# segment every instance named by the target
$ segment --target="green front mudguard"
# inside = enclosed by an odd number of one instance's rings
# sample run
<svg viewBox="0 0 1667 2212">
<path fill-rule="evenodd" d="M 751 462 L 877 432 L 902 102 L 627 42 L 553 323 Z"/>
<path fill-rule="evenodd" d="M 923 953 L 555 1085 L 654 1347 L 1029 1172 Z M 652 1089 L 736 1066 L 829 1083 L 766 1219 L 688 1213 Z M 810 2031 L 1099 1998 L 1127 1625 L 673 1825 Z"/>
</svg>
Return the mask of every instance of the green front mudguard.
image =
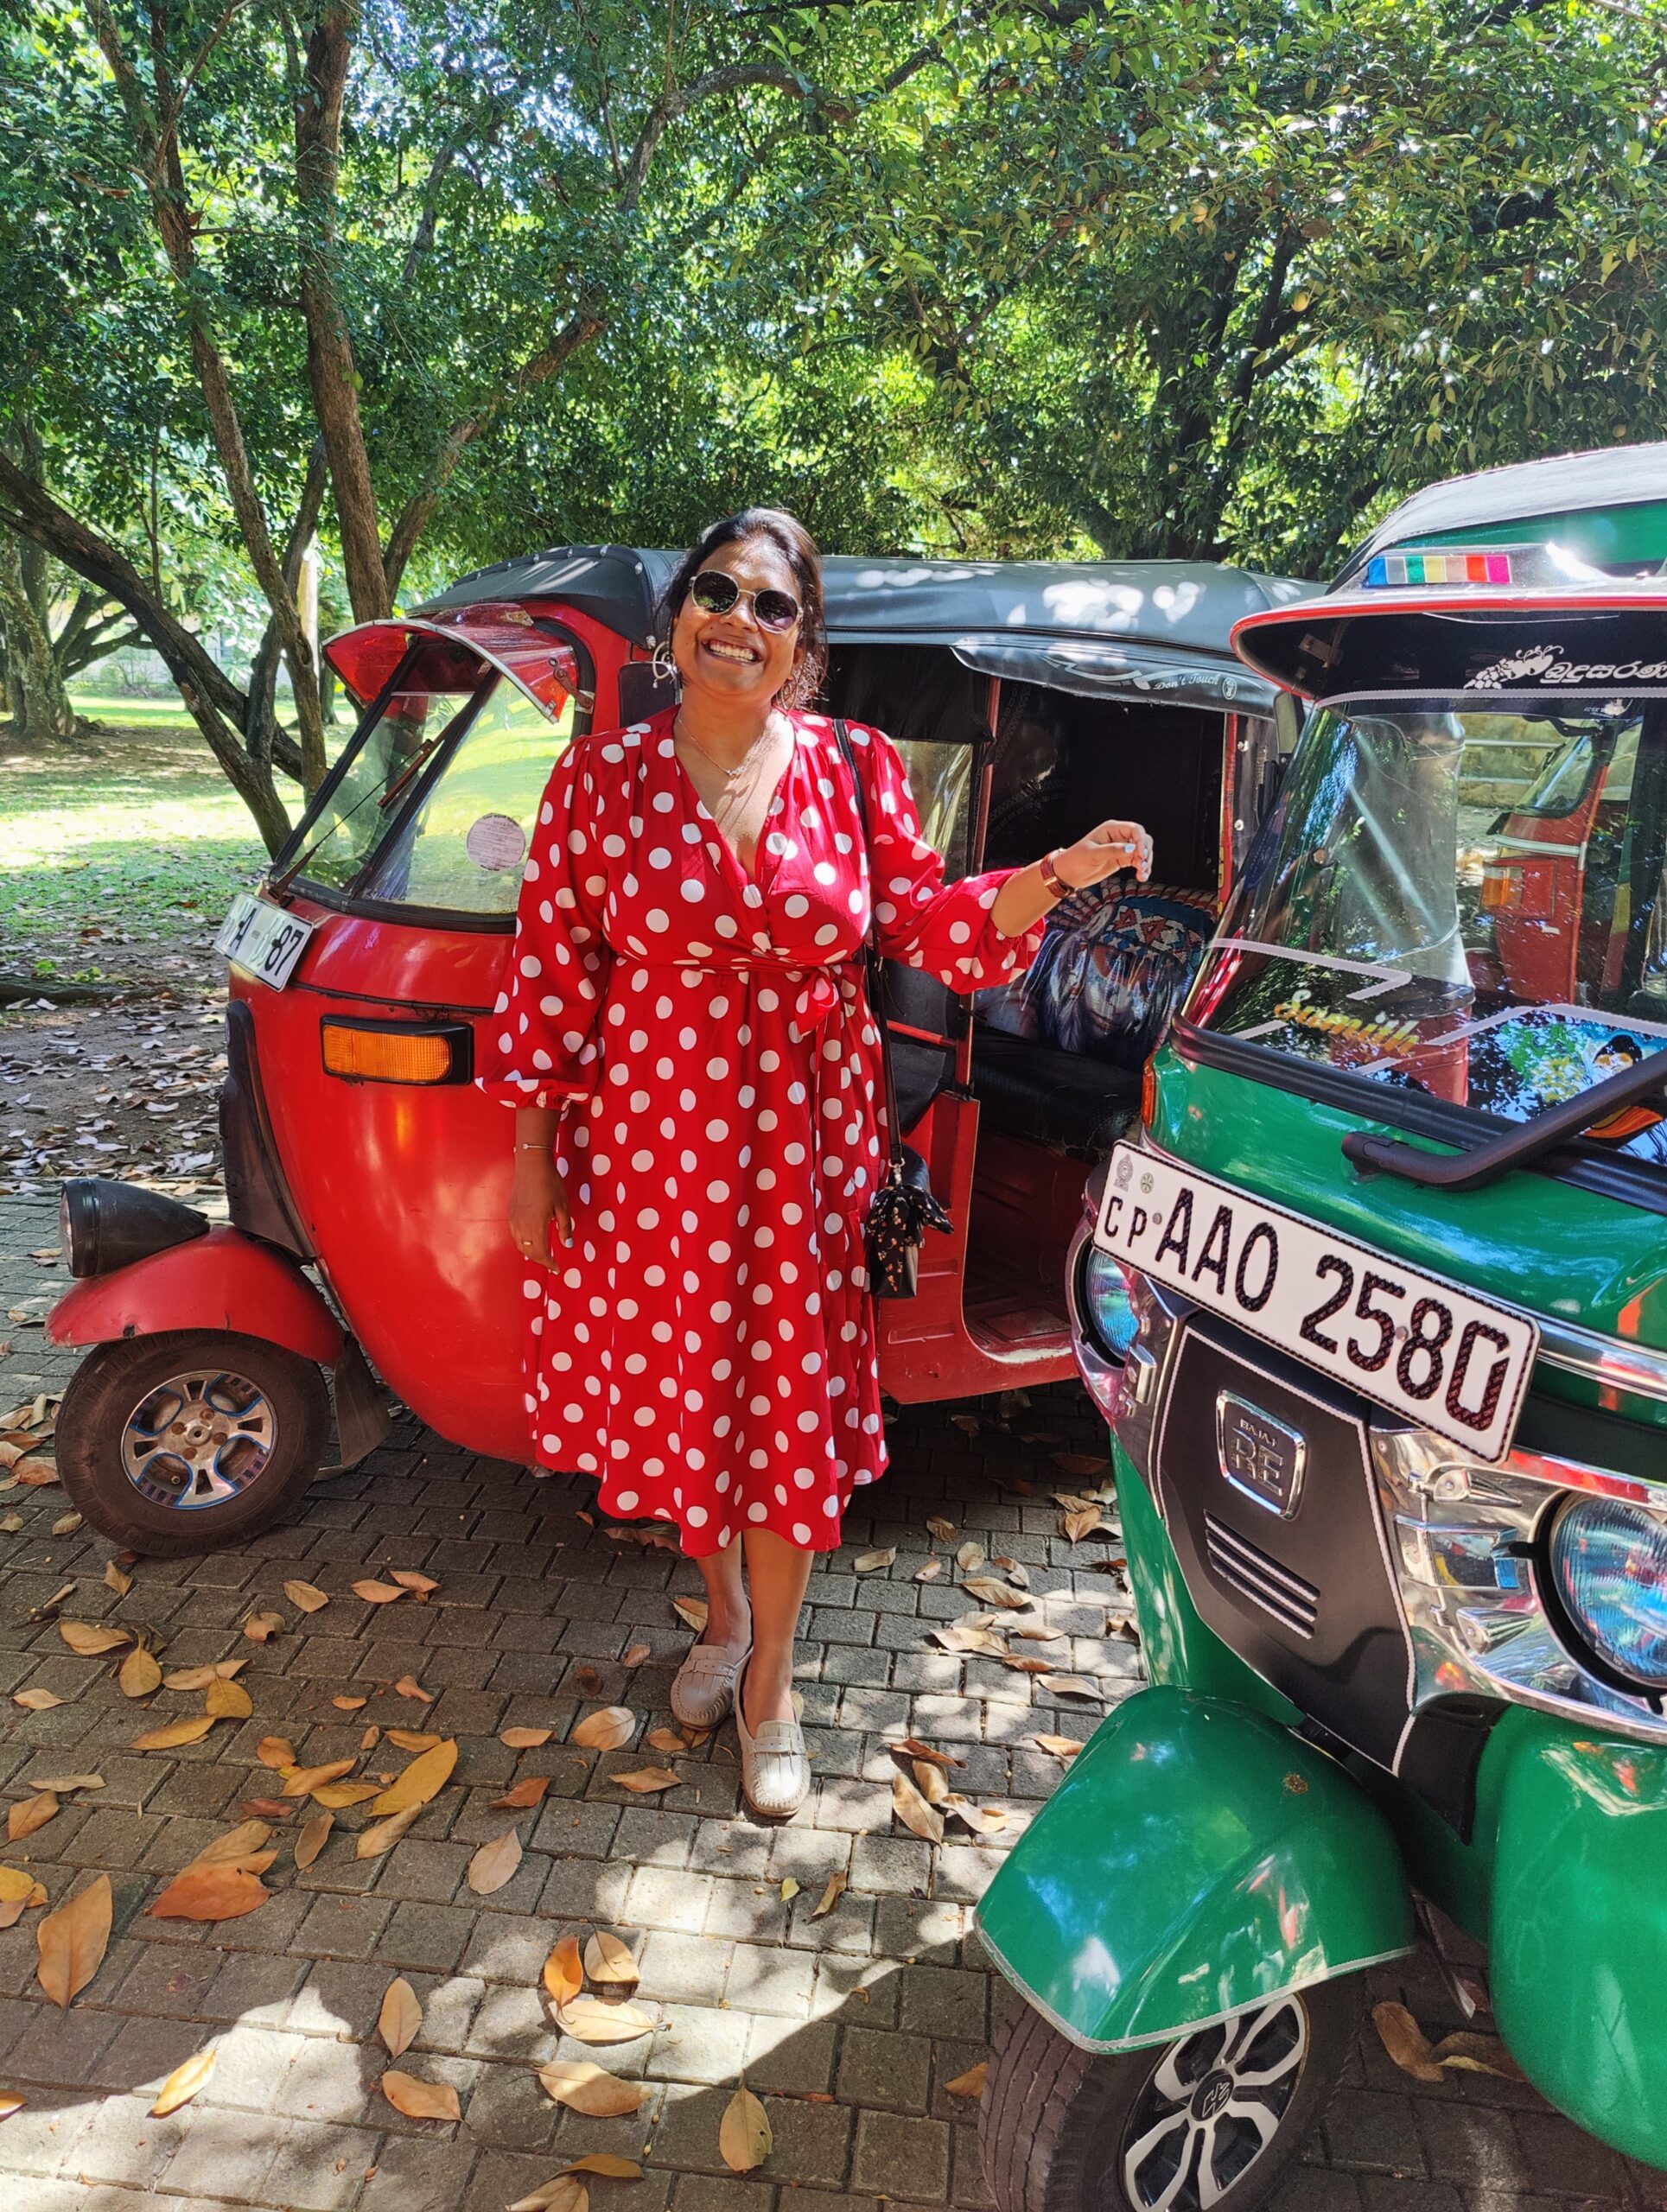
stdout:
<svg viewBox="0 0 1667 2212">
<path fill-rule="evenodd" d="M 997 1965 L 1030 2004 L 1079 2047 L 1107 2052 L 1160 2042 L 1293 1988 L 1339 1976 L 1412 1948 L 1410 1896 L 1396 1841 L 1372 1803 L 1332 1759 L 1247 1707 L 1171 1688 L 1150 1688 L 1131 1697 L 1105 1720 L 993 1880 L 977 1911 L 979 1929 Z"/>
</svg>

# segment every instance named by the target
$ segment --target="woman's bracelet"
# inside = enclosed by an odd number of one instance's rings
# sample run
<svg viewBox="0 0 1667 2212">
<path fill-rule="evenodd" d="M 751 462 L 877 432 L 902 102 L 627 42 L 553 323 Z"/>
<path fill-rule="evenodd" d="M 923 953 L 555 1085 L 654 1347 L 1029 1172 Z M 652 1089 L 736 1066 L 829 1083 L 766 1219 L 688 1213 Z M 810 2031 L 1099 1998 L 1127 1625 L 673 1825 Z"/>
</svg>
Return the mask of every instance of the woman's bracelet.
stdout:
<svg viewBox="0 0 1667 2212">
<path fill-rule="evenodd" d="M 532 1141 L 517 1140 L 514 1148 L 518 1150 L 533 1150 L 548 1154 L 551 1147 L 551 1141 L 547 1139 L 543 1141 Z"/>
<path fill-rule="evenodd" d="M 1060 878 L 1054 865 L 1054 851 L 1043 855 L 1036 864 L 1046 888 L 1057 901 L 1069 895 L 1071 887 Z"/>
</svg>

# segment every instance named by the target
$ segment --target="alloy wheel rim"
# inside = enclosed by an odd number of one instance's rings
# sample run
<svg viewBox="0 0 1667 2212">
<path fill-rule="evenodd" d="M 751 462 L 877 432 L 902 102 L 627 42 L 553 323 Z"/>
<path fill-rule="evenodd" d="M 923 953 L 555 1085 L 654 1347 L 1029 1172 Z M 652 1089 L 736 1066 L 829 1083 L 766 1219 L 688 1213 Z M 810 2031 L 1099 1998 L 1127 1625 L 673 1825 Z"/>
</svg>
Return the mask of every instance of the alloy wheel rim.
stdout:
<svg viewBox="0 0 1667 2212">
<path fill-rule="evenodd" d="M 123 1427 L 120 1449 L 123 1470 L 130 1484 L 150 1503 L 175 1510 L 194 1511 L 223 1505 L 243 1493 L 264 1471 L 277 1442 L 277 1418 L 270 1397 L 255 1382 L 228 1369 L 211 1368 L 177 1374 L 152 1387 L 128 1415 Z"/>
<path fill-rule="evenodd" d="M 1167 2045 L 1136 2102 L 1123 2139 L 1118 2169 L 1123 2196 L 1139 2212 L 1209 2212 L 1266 2154 L 1280 2132 L 1304 2069 L 1309 2046 L 1308 2011 L 1296 1996 L 1288 1993 Z"/>
</svg>

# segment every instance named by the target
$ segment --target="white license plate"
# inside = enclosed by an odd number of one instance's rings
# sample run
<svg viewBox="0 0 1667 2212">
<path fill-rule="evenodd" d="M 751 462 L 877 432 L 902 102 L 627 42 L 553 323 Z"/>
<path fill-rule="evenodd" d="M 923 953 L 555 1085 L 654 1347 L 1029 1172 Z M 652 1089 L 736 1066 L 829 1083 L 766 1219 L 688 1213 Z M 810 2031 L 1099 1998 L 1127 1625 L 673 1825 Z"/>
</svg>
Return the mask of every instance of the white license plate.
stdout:
<svg viewBox="0 0 1667 2212">
<path fill-rule="evenodd" d="M 1530 1319 L 1225 1185 L 1146 1152 L 1119 1145 L 1112 1155 L 1095 1239 L 1105 1251 L 1379 1404 L 1456 1442 L 1481 1460 L 1497 1461 L 1508 1451 L 1537 1347 L 1539 1330 Z"/>
<path fill-rule="evenodd" d="M 251 893 L 239 893 L 216 937 L 215 946 L 236 968 L 277 989 L 284 988 L 316 925 Z"/>
</svg>

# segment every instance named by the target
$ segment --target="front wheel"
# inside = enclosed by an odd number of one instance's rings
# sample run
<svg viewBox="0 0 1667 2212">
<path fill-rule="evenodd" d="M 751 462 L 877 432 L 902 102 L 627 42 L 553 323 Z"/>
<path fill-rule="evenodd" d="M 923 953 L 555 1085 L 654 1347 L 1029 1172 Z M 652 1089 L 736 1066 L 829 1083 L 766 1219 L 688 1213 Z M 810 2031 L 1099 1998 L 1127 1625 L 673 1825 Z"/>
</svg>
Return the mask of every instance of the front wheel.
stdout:
<svg viewBox="0 0 1667 2212">
<path fill-rule="evenodd" d="M 1349 1977 L 1275 1997 L 1162 2045 L 1106 2056 L 1085 2053 L 1028 2007 L 1015 2011 L 996 2037 L 980 2113 L 980 2139 L 986 2178 L 998 2212 L 1254 2212 L 1276 2190 L 1331 2096 L 1351 2049 L 1358 2012 L 1358 1980 Z"/>
<path fill-rule="evenodd" d="M 297 1503 L 317 1472 L 328 1431 L 329 1405 L 322 1375 L 315 1363 L 263 1340 L 229 1332 L 187 1331 L 113 1341 L 92 1349 L 67 1388 L 55 1430 L 59 1475 L 72 1503 L 94 1529 L 123 1548 L 159 1558 L 194 1554 L 245 1540 L 275 1523 Z"/>
</svg>

